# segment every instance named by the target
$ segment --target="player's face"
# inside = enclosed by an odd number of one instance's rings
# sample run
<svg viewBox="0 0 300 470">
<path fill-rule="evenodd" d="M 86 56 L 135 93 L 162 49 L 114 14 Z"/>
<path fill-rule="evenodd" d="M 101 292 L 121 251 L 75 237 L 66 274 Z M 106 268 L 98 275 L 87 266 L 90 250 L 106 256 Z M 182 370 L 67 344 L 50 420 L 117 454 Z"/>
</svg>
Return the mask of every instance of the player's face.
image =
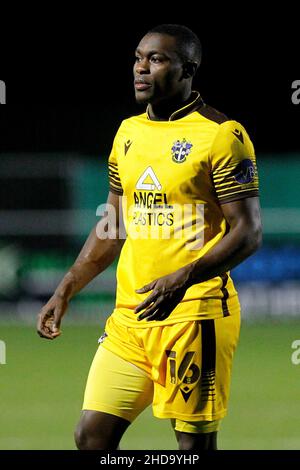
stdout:
<svg viewBox="0 0 300 470">
<path fill-rule="evenodd" d="M 154 33 L 150 33 L 143 37 L 136 50 L 136 57 L 134 67 L 134 79 L 135 95 L 137 103 L 157 103 L 163 100 L 171 99 L 179 93 L 184 86 L 182 78 L 183 72 L 183 64 L 176 51 L 176 38 L 168 35 Z"/>
</svg>

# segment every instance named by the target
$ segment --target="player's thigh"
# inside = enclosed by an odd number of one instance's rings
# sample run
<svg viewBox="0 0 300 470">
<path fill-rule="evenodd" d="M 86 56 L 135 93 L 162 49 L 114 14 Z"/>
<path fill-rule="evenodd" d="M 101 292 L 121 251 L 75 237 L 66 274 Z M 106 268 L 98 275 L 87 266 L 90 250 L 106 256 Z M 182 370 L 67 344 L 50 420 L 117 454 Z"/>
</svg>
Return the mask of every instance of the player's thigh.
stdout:
<svg viewBox="0 0 300 470">
<path fill-rule="evenodd" d="M 152 381 L 144 371 L 108 350 L 100 345 L 95 356 L 89 372 L 84 398 L 83 406 L 83 410 L 96 411 L 119 417 L 131 423 L 146 407 L 152 403 L 153 395 L 153 385 Z"/>
</svg>

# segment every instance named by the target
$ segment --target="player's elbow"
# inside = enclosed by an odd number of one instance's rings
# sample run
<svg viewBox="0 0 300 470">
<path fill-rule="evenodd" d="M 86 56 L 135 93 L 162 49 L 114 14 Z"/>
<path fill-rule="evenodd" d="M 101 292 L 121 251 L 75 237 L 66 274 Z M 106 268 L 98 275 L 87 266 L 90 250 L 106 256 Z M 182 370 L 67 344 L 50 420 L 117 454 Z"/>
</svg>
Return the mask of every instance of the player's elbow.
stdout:
<svg viewBox="0 0 300 470">
<path fill-rule="evenodd" d="M 262 233 L 262 228 L 261 221 L 257 221 L 256 223 L 251 224 L 251 226 L 246 229 L 244 240 L 245 242 L 245 250 L 247 251 L 247 255 L 249 256 L 256 252 L 260 247 L 261 247 L 263 238 Z"/>
</svg>

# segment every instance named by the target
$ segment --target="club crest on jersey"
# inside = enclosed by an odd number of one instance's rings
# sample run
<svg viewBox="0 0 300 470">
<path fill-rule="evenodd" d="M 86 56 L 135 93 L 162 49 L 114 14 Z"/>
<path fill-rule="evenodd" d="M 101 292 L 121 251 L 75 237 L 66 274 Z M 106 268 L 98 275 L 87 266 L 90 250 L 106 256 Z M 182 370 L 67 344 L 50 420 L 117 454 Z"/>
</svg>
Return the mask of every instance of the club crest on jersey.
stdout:
<svg viewBox="0 0 300 470">
<path fill-rule="evenodd" d="M 177 163 L 182 163 L 187 160 L 186 159 L 187 155 L 189 155 L 191 151 L 193 144 L 189 142 L 184 138 L 182 141 L 177 140 L 173 145 L 172 150 L 172 160 Z"/>
</svg>

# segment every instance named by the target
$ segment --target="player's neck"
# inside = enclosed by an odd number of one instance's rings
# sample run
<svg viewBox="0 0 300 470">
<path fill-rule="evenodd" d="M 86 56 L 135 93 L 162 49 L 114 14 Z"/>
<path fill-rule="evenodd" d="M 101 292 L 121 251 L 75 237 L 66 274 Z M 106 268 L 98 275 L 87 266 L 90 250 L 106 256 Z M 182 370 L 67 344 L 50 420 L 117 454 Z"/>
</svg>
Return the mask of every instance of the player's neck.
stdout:
<svg viewBox="0 0 300 470">
<path fill-rule="evenodd" d="M 189 104 L 193 99 L 192 93 L 189 89 L 189 91 L 183 95 L 179 96 L 178 95 L 170 99 L 163 100 L 157 103 L 149 103 L 147 109 L 147 113 L 150 120 L 159 121 L 168 121 L 174 112 L 183 107 Z"/>
</svg>

